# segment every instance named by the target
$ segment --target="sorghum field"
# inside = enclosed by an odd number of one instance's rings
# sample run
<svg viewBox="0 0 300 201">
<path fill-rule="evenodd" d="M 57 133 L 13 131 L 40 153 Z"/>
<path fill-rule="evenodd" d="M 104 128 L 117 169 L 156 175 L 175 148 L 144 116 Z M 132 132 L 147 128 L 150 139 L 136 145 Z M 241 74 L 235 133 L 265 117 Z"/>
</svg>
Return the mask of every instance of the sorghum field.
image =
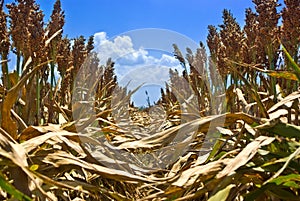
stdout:
<svg viewBox="0 0 300 201">
<path fill-rule="evenodd" d="M 63 30 L 65 17 L 60 0 L 56 1 L 49 21 L 45 23 L 43 12 L 34 0 L 19 0 L 7 5 L 0 0 L 0 61 L 2 72 L 2 80 L 0 88 L 0 147 L 0 200 L 178 200 L 240 201 L 265 200 L 300 200 L 300 156 L 299 93 L 300 70 L 299 63 L 300 51 L 300 0 L 285 0 L 280 10 L 277 0 L 253 0 L 255 10 L 245 9 L 245 27 L 240 27 L 230 10 L 223 10 L 223 24 L 208 26 L 207 47 L 201 42 L 196 53 L 189 50 L 187 55 L 183 55 L 180 49 L 174 44 L 174 55 L 185 69 L 182 73 L 170 70 L 170 84 L 161 90 L 161 98 L 156 104 L 164 108 L 167 114 L 163 127 L 156 127 L 148 112 L 150 108 L 138 109 L 131 104 L 126 108 L 118 108 L 121 104 L 111 104 L 111 96 L 116 89 L 123 93 L 120 101 L 130 99 L 131 92 L 118 85 L 114 70 L 114 61 L 108 60 L 106 65 L 100 65 L 93 51 L 94 47 L 93 36 L 87 39 L 81 36 L 73 39 L 64 36 Z M 196 128 L 192 142 L 188 144 L 178 144 L 178 146 L 187 146 L 188 151 L 164 168 L 144 168 L 131 163 L 132 160 L 123 161 L 115 154 L 122 151 L 129 153 L 134 157 L 139 153 L 151 153 L 162 147 L 168 148 L 170 141 L 183 126 L 187 130 Z M 77 74 L 87 56 L 93 64 L 92 75 L 101 75 L 92 88 L 96 90 L 94 108 L 95 114 L 81 121 L 74 118 L 72 113 L 79 107 L 71 102 Z M 133 122 L 149 131 L 149 135 L 137 137 L 129 134 L 125 127 L 119 128 L 111 112 L 128 110 Z M 173 88 L 181 80 L 185 80 L 197 98 L 197 106 L 189 103 L 190 97 L 185 97 L 184 89 Z M 209 129 L 217 139 L 208 148 L 208 154 L 199 154 Z M 182 93 L 187 110 L 181 110 L 176 95 Z M 105 135 L 106 143 L 97 141 L 94 135 Z M 188 119 L 193 107 L 198 107 L 200 112 Z M 222 76 L 219 84 L 208 86 L 207 83 L 217 83 L 216 73 Z M 17 63 L 13 66 L 8 57 L 14 57 Z M 212 70 L 212 63 L 216 64 L 217 71 Z M 223 120 L 222 126 L 208 126 L 212 124 L 217 125 Z M 59 79 L 55 75 L 55 71 L 59 71 Z M 215 107 L 219 103 L 224 103 L 219 107 Z"/>
</svg>

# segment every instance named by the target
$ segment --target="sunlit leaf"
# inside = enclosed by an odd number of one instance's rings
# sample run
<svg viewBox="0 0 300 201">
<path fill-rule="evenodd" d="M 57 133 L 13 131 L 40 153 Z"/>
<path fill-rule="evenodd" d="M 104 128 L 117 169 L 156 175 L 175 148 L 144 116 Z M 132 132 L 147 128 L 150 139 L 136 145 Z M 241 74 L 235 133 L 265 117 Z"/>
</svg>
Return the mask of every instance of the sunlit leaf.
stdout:
<svg viewBox="0 0 300 201">
<path fill-rule="evenodd" d="M 268 137 L 264 136 L 259 136 L 259 137 L 254 140 L 254 141 L 250 143 L 233 159 L 231 163 L 227 165 L 224 169 L 217 174 L 217 178 L 219 178 L 223 177 L 232 173 L 240 167 L 244 165 L 250 160 L 252 159 L 257 152 L 260 147 L 263 146 L 270 144 L 271 142 L 275 140 L 275 138 Z"/>
<path fill-rule="evenodd" d="M 236 187 L 235 186 L 234 184 L 231 184 L 229 185 L 223 189 L 218 191 L 218 192 L 209 198 L 208 201 L 226 201 L 229 194 L 232 188 Z"/>
<path fill-rule="evenodd" d="M 292 181 L 296 181 L 300 182 L 300 175 L 298 174 L 288 174 L 290 175 L 286 175 L 280 176 L 272 180 L 271 182 L 276 183 L 276 185 L 280 185 L 284 183 L 286 183 Z"/>
<path fill-rule="evenodd" d="M 39 166 L 38 164 L 35 164 L 31 165 L 29 169 L 32 171 L 34 171 L 38 170 Z"/>
<path fill-rule="evenodd" d="M 293 59 L 291 55 L 290 55 L 282 43 L 281 46 L 282 44 L 282 48 L 288 59 L 291 64 L 292 67 L 295 72 L 296 75 L 298 79 L 299 82 L 300 80 L 300 69 L 299 67 Z"/>
<path fill-rule="evenodd" d="M 279 78 L 284 78 L 284 79 L 297 81 L 298 79 L 296 74 L 286 71 L 268 71 L 267 74 L 272 77 Z"/>
</svg>

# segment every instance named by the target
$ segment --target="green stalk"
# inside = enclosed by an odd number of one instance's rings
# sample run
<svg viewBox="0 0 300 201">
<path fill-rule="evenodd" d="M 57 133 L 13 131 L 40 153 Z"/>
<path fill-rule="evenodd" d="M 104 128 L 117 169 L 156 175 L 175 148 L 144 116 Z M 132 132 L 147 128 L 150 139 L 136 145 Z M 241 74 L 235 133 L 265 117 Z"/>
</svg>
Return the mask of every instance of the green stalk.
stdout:
<svg viewBox="0 0 300 201">
<path fill-rule="evenodd" d="M 275 78 L 276 79 L 275 77 L 271 77 L 271 86 L 274 97 L 274 98 L 275 103 L 277 99 L 276 84 Z M 274 63 L 272 62 L 270 66 L 272 71 L 273 70 L 276 69 L 274 67 Z"/>
<path fill-rule="evenodd" d="M 268 56 L 270 64 L 270 68 L 273 72 L 275 70 L 275 66 L 273 60 L 274 60 L 274 56 L 272 52 L 272 44 L 267 47 Z M 275 95 L 274 96 L 274 99 L 273 99 L 276 103 L 277 98 L 276 87 L 276 81 L 275 79 L 277 78 L 271 77 L 270 76 L 271 81 L 270 79 L 271 83 L 271 94 Z"/>
<path fill-rule="evenodd" d="M 291 93 L 291 81 L 290 80 L 286 80 L 288 93 Z M 290 71 L 290 66 L 291 64 L 289 60 L 287 59 L 285 60 L 286 64 L 285 63 L 286 66 L 286 70 L 289 71 Z"/>
<path fill-rule="evenodd" d="M 297 53 L 298 51 L 296 51 L 294 55 L 294 61 L 298 61 L 298 57 Z M 293 85 L 295 92 L 298 88 L 299 84 L 297 81 L 294 86 Z M 299 50 L 300 46 L 300 43 L 297 48 L 297 50 Z"/>
<path fill-rule="evenodd" d="M 39 80 L 40 78 L 39 71 L 36 75 L 36 82 L 37 86 L 36 90 L 37 88 L 36 93 L 37 98 L 36 107 L 36 111 L 37 109 L 36 114 L 37 122 L 38 126 L 40 124 L 39 119 L 40 121 L 40 112 L 39 114 L 40 108 L 40 84 Z"/>
</svg>

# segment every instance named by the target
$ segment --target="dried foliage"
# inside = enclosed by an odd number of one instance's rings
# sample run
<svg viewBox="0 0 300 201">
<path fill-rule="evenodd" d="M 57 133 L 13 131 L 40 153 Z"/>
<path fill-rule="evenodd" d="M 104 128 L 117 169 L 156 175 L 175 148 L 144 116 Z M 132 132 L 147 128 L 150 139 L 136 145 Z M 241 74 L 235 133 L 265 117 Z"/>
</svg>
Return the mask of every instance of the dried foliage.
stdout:
<svg viewBox="0 0 300 201">
<path fill-rule="evenodd" d="M 210 55 L 206 54 L 205 46 L 201 42 L 195 53 L 187 47 L 186 55 L 174 44 L 174 55 L 185 70 L 181 73 L 170 69 L 170 81 L 161 92 L 161 98 L 156 105 L 140 110 L 129 103 L 131 95 L 135 92 L 119 86 L 114 71 L 114 62 L 109 59 L 105 65 L 101 65 L 94 51 L 93 36 L 87 40 L 82 36 L 72 39 L 63 36 L 64 16 L 60 1 L 56 0 L 49 22 L 45 24 L 43 13 L 34 0 L 19 0 L 7 5 L 8 15 L 4 12 L 2 0 L 0 4 L 0 49 L 2 73 L 2 84 L 0 88 L 1 123 L 0 134 L 0 200 L 7 200 L 220 200 L 299 200 L 300 178 L 299 162 L 300 150 L 299 97 L 298 85 L 300 78 L 299 57 L 300 35 L 300 0 L 285 0 L 283 10 L 278 12 L 278 2 L 273 0 L 253 0 L 256 10 L 246 9 L 245 27 L 241 27 L 228 9 L 223 11 L 223 23 L 218 26 L 209 25 L 207 41 Z M 94 100 L 92 106 L 95 114 L 90 116 L 82 109 L 87 102 L 81 101 L 82 97 Z M 16 58 L 16 69 L 12 72 L 8 71 L 10 49 Z M 157 163 L 164 158 L 174 162 L 158 168 Z M 80 74 L 81 82 L 76 79 L 82 65 L 88 67 L 85 73 Z M 185 131 L 184 139 L 177 139 L 178 131 Z M 180 155 L 176 153 L 180 148 L 186 151 Z M 55 71 L 59 72 L 59 81 L 55 76 Z M 162 110 L 168 118 L 163 119 Z M 78 100 L 74 105 L 72 99 Z M 165 149 L 160 154 L 159 149 Z M 96 83 L 89 82 L 96 79 Z"/>
</svg>

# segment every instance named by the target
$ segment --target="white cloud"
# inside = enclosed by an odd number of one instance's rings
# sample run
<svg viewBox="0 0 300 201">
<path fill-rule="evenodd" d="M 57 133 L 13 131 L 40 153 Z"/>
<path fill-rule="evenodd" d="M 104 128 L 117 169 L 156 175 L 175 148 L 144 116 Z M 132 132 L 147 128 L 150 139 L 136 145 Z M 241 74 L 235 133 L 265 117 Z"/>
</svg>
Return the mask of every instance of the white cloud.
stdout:
<svg viewBox="0 0 300 201">
<path fill-rule="evenodd" d="M 107 40 L 107 36 L 106 32 L 97 32 L 99 33 L 95 33 L 94 36 L 94 42 L 96 47 L 98 47 L 101 43 L 102 42 Z"/>
<path fill-rule="evenodd" d="M 171 55 L 169 55 L 158 50 L 156 52 L 152 49 L 151 51 L 146 50 L 141 46 L 136 48 L 134 43 L 133 45 L 132 39 L 128 36 L 118 36 L 110 40 L 105 32 L 99 32 L 94 35 L 95 45 L 95 51 L 98 53 L 101 63 L 104 64 L 108 58 L 112 58 L 113 61 L 116 62 L 115 68 L 119 83 L 122 85 L 126 85 L 130 80 L 131 82 L 129 88 L 132 89 L 138 86 L 143 83 L 146 85 L 152 84 L 164 86 L 164 83 L 169 80 L 169 68 L 183 70 L 176 58 Z"/>
<path fill-rule="evenodd" d="M 130 83 L 129 88 L 133 88 L 138 86 L 144 83 L 146 85 L 159 85 L 163 87 L 168 79 L 169 77 L 169 68 L 164 66 L 165 67 L 159 66 L 138 66 L 128 71 L 120 80 L 120 84 L 122 85 L 126 85 L 129 81 Z"/>
<path fill-rule="evenodd" d="M 148 54 L 147 51 L 146 51 L 141 48 L 137 50 L 133 49 L 133 44 L 131 38 L 128 36 L 118 36 L 111 40 L 109 40 L 105 32 L 99 32 L 94 35 L 95 45 L 95 50 L 98 54 L 101 61 L 104 64 L 108 58 L 112 58 L 115 61 L 121 58 L 127 60 L 131 62 L 137 61 L 144 57 Z"/>
</svg>

